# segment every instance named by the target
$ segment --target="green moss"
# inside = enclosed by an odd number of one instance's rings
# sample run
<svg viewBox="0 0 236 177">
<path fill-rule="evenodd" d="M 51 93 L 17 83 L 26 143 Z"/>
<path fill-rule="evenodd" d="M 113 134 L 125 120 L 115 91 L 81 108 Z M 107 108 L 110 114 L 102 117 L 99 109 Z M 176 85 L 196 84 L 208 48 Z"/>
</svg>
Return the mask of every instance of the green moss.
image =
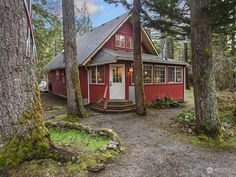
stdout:
<svg viewBox="0 0 236 177">
<path fill-rule="evenodd" d="M 85 150 L 97 150 L 103 146 L 108 144 L 108 143 L 111 139 L 101 137 L 97 135 L 91 134 L 86 133 L 85 131 L 71 130 L 62 129 L 58 128 L 58 129 L 53 128 L 49 128 L 50 136 L 52 140 L 58 143 L 63 145 L 67 145 L 70 144 L 70 146 Z"/>
<path fill-rule="evenodd" d="M 8 139 L 8 140 L 4 147 L 0 149 L 0 170 L 6 168 L 10 168 L 17 165 L 25 160 L 29 160 L 35 158 L 41 158 L 47 156 L 49 153 L 49 145 L 48 132 L 44 124 L 43 118 L 41 116 L 41 105 L 39 97 L 40 95 L 39 90 L 37 90 L 36 95 L 35 102 L 30 110 L 24 112 L 22 117 L 19 119 L 18 123 L 13 126 L 16 131 L 15 135 Z"/>
<path fill-rule="evenodd" d="M 79 117 L 76 115 L 68 115 L 64 114 L 66 115 L 61 115 L 56 117 L 54 120 L 55 121 L 65 121 L 73 123 L 79 123 Z"/>
</svg>

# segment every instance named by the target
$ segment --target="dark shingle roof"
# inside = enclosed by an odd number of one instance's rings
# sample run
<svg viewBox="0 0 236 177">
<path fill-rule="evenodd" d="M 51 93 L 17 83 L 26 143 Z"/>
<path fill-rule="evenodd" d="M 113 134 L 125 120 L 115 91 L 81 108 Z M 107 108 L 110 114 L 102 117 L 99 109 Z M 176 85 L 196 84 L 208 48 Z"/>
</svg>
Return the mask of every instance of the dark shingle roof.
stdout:
<svg viewBox="0 0 236 177">
<path fill-rule="evenodd" d="M 105 64 L 110 63 L 114 63 L 118 61 L 118 60 L 127 61 L 133 61 L 133 52 L 120 51 L 111 49 L 102 49 L 93 59 L 89 65 L 89 66 Z M 182 61 L 170 59 L 168 58 L 160 58 L 159 56 L 155 55 L 146 54 L 142 54 L 142 58 L 144 62 L 154 63 L 165 64 L 184 65 L 188 66 L 188 63 Z"/>
<path fill-rule="evenodd" d="M 77 43 L 78 63 L 79 65 L 84 64 L 85 61 L 93 54 L 96 49 L 100 47 L 105 40 L 117 29 L 122 22 L 129 17 L 130 13 L 126 13 L 106 23 L 87 32 L 82 35 L 77 35 L 76 39 Z M 61 53 L 52 60 L 46 67 L 49 70 L 61 68 L 65 68 L 65 64 L 63 60 L 65 54 Z"/>
</svg>

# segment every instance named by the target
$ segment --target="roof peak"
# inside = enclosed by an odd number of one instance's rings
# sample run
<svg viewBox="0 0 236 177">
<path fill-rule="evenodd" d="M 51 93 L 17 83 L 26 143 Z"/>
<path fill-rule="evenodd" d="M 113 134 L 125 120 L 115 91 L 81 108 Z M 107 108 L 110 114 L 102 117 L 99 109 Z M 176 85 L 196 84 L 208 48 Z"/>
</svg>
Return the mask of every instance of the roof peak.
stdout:
<svg viewBox="0 0 236 177">
<path fill-rule="evenodd" d="M 104 27 L 105 25 L 115 21 L 116 20 L 120 20 L 118 19 L 123 18 L 130 15 L 131 13 L 132 12 L 127 12 L 110 20 L 98 26 L 93 28 L 86 32 L 82 34 L 77 33 L 80 35 L 78 36 L 82 36 L 91 32 L 101 27 Z"/>
</svg>

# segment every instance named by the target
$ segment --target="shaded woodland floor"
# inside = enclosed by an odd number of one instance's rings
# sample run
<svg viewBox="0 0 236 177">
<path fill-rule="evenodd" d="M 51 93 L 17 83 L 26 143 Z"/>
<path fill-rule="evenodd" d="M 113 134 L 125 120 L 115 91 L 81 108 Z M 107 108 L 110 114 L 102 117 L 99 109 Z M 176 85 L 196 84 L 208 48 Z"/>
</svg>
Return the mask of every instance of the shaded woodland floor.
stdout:
<svg viewBox="0 0 236 177">
<path fill-rule="evenodd" d="M 206 148 L 193 145 L 180 140 L 177 133 L 171 125 L 172 119 L 182 112 L 193 108 L 193 99 L 192 95 L 188 95 L 187 102 L 188 102 L 184 108 L 156 110 L 158 109 L 148 109 L 148 115 L 145 117 L 138 117 L 135 113 L 121 114 L 103 114 L 94 112 L 88 109 L 90 115 L 88 119 L 81 120 L 81 123 L 89 125 L 95 128 L 100 128 L 104 127 L 113 129 L 117 133 L 128 148 L 127 152 L 119 158 L 108 164 L 104 170 L 96 173 L 90 173 L 89 176 L 94 177 L 159 177 L 204 177 L 208 176 L 217 177 L 232 177 L 236 176 L 236 150 L 228 149 Z"/>
</svg>

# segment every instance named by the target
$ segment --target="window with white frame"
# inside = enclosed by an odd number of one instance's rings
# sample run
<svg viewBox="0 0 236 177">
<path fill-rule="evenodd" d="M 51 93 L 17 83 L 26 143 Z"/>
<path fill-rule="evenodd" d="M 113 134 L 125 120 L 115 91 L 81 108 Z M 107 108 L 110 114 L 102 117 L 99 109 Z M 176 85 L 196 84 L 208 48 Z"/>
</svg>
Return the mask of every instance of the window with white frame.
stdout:
<svg viewBox="0 0 236 177">
<path fill-rule="evenodd" d="M 118 47 L 125 48 L 125 36 L 123 35 L 116 34 L 115 37 L 115 46 Z"/>
<path fill-rule="evenodd" d="M 176 82 L 177 82 L 181 83 L 182 81 L 182 67 L 176 67 Z"/>
<path fill-rule="evenodd" d="M 133 49 L 133 37 L 131 36 L 126 36 L 126 47 L 130 49 Z"/>
<path fill-rule="evenodd" d="M 166 73 L 166 67 L 164 66 L 155 65 L 154 68 L 154 83 L 165 83 Z"/>
<path fill-rule="evenodd" d="M 152 65 L 143 65 L 143 77 L 144 83 L 152 83 Z"/>
<path fill-rule="evenodd" d="M 92 83 L 96 83 L 94 84 L 99 83 L 97 84 L 101 83 L 104 83 L 104 65 L 98 65 L 100 66 L 96 66 L 90 67 L 90 82 Z"/>
<path fill-rule="evenodd" d="M 178 83 L 182 82 L 182 67 L 178 67 L 170 66 L 168 68 L 168 82 Z"/>
</svg>

